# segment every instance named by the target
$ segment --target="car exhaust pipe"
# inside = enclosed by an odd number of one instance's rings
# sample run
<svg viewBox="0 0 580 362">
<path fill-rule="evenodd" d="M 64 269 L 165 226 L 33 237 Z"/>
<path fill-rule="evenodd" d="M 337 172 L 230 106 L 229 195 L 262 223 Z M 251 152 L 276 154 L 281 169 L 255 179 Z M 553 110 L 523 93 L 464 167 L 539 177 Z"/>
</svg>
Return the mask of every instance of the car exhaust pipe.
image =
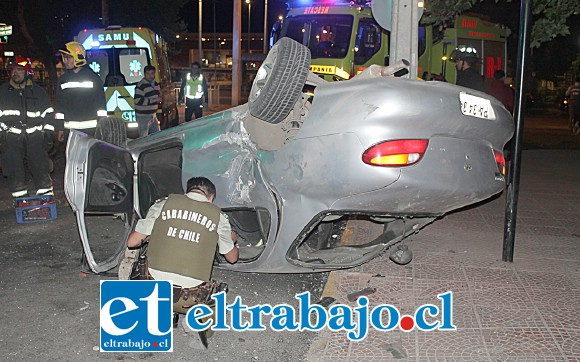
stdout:
<svg viewBox="0 0 580 362">
<path fill-rule="evenodd" d="M 372 65 L 359 74 L 352 78 L 352 80 L 359 80 L 375 78 L 390 77 L 394 76 L 399 77 L 408 73 L 408 67 L 410 64 L 408 60 L 402 59 L 391 66 Z"/>
</svg>

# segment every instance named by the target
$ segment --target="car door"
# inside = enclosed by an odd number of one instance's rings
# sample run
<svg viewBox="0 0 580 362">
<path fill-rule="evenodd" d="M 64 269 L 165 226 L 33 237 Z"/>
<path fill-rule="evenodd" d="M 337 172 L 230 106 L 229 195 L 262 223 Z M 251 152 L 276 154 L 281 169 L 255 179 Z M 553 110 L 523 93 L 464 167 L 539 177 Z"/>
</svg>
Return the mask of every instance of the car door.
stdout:
<svg viewBox="0 0 580 362">
<path fill-rule="evenodd" d="M 112 269 L 117 265 L 124 250 L 127 237 L 132 228 L 134 207 L 133 203 L 134 163 L 132 156 L 127 150 L 90 137 L 80 132 L 72 131 L 69 138 L 66 151 L 67 162 L 65 170 L 65 194 L 76 216 L 77 224 L 82 245 L 89 266 L 92 271 L 99 273 Z M 98 232 L 89 240 L 86 215 L 115 215 L 123 221 L 124 229 L 119 227 L 121 235 L 114 235 L 116 230 L 109 230 L 110 224 L 114 223 L 113 219 L 109 218 L 97 226 Z M 95 250 L 99 250 L 97 259 Z"/>
</svg>

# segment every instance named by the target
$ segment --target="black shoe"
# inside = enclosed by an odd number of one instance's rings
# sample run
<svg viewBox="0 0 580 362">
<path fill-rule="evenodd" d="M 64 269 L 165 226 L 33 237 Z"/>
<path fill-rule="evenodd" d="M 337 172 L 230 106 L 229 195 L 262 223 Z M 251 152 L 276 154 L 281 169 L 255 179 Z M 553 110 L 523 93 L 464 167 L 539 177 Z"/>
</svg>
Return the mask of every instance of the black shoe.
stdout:
<svg viewBox="0 0 580 362">
<path fill-rule="evenodd" d="M 217 289 L 217 293 L 222 292 L 228 293 L 229 290 L 228 285 L 227 283 L 220 283 Z"/>
<path fill-rule="evenodd" d="M 173 313 L 173 328 L 176 328 L 178 326 L 179 318 L 179 314 L 177 313 Z"/>
</svg>

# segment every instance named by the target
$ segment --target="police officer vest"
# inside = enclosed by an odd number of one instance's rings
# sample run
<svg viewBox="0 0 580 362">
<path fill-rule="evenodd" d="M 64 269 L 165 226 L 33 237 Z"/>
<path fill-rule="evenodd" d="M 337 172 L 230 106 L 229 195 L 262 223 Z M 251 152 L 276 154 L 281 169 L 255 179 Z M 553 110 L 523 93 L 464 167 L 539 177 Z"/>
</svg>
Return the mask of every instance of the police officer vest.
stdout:
<svg viewBox="0 0 580 362">
<path fill-rule="evenodd" d="M 191 73 L 187 74 L 185 89 L 185 94 L 186 98 L 193 99 L 200 99 L 204 96 L 203 85 L 203 75 L 200 74 L 196 79 L 192 79 Z"/>
<path fill-rule="evenodd" d="M 147 252 L 149 265 L 151 268 L 205 281 L 210 280 L 213 261 L 219 236 L 217 230 L 220 217 L 220 209 L 211 203 L 193 200 L 184 195 L 170 195 L 153 227 Z"/>
</svg>

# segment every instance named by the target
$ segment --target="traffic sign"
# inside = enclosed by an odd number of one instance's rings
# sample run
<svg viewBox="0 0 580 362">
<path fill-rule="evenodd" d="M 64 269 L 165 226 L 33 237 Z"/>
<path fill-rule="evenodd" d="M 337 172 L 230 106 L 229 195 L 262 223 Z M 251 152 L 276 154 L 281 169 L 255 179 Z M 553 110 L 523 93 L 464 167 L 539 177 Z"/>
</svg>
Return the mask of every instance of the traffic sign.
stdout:
<svg viewBox="0 0 580 362">
<path fill-rule="evenodd" d="M 7 25 L 3 24 L 5 25 L 0 25 L 0 36 L 7 36 L 12 35 L 12 25 Z"/>
</svg>

